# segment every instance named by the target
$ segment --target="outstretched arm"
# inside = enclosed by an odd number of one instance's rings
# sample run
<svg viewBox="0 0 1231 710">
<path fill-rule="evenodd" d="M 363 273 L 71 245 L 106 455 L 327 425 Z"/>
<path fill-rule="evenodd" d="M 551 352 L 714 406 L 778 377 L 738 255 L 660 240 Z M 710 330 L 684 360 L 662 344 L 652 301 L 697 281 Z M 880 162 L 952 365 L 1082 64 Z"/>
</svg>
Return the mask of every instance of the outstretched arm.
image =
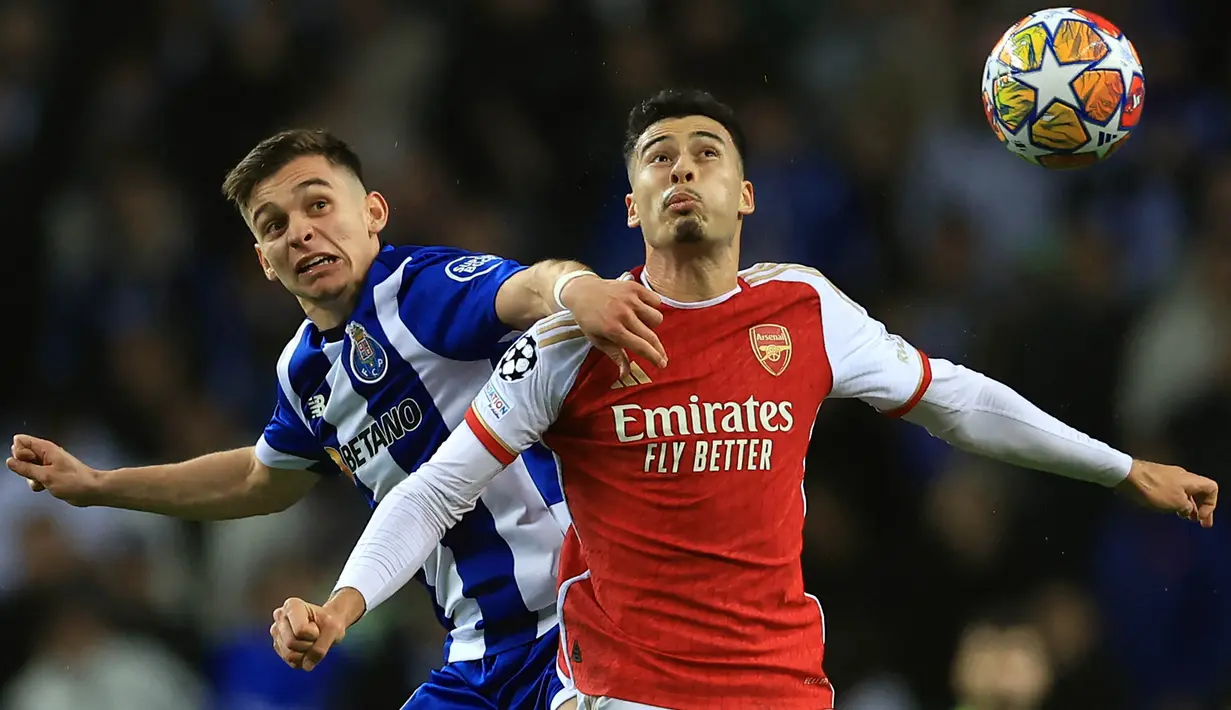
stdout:
<svg viewBox="0 0 1231 710">
<path fill-rule="evenodd" d="M 833 372 L 833 396 L 858 398 L 891 416 L 898 416 L 925 427 L 933 435 L 961 449 L 1013 464 L 1119 489 L 1155 509 L 1176 513 L 1209 528 L 1217 500 L 1217 483 L 1177 467 L 1140 461 L 1076 430 L 1043 411 L 1009 387 L 979 373 L 943 359 L 930 359 L 878 322 L 816 272 L 796 277 L 814 284 L 820 296 L 825 340 Z"/>
<path fill-rule="evenodd" d="M 271 468 L 259 460 L 253 447 L 213 453 L 180 463 L 105 470 L 92 469 L 53 442 L 28 435 L 16 435 L 13 440 L 11 456 L 5 463 L 10 470 L 28 479 L 31 490 L 47 492 L 75 506 L 101 506 L 136 510 L 194 520 L 223 520 L 263 515 L 284 510 L 305 496 L 320 476 L 309 471 Z"/>
<path fill-rule="evenodd" d="M 1217 501 L 1217 483 L 1177 467 L 1140 461 L 1082 433 L 1046 413 L 1006 385 L 967 368 L 942 360 L 932 359 L 927 362 L 932 373 L 931 384 L 906 419 L 927 428 L 930 433 L 963 450 L 1029 468 L 1117 488 L 1144 504 L 1165 512 L 1172 512 L 1210 528 Z"/>
</svg>

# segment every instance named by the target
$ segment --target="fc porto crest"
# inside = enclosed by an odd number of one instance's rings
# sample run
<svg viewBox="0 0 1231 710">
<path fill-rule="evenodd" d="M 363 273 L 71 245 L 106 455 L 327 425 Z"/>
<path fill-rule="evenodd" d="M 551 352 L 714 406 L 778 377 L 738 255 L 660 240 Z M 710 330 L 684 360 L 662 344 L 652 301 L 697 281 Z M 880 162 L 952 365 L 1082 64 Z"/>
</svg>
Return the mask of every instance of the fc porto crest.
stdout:
<svg viewBox="0 0 1231 710">
<path fill-rule="evenodd" d="M 792 356 L 792 345 L 789 332 L 785 326 L 774 324 L 760 324 L 749 329 L 751 344 L 754 354 L 759 362 L 771 375 L 778 376 L 782 374 L 788 366 Z"/>
<path fill-rule="evenodd" d="M 381 344 L 367 332 L 363 326 L 352 321 L 346 327 L 346 332 L 351 341 L 350 360 L 351 370 L 360 381 L 366 384 L 373 384 L 379 381 L 385 374 L 388 366 L 387 354 Z"/>
</svg>

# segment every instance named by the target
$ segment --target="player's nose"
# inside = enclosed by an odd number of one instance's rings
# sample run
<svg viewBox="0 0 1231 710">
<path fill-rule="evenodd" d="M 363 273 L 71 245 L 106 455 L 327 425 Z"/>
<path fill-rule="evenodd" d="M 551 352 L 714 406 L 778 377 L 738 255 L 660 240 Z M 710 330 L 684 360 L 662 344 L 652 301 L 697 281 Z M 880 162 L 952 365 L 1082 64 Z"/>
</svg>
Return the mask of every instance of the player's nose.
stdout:
<svg viewBox="0 0 1231 710">
<path fill-rule="evenodd" d="M 292 218 L 289 222 L 287 227 L 288 239 L 292 245 L 300 245 L 311 241 L 314 236 L 313 228 L 311 224 L 308 220 L 299 220 Z"/>
<path fill-rule="evenodd" d="M 695 180 L 695 172 L 694 167 L 691 163 L 685 160 L 679 160 L 676 164 L 671 173 L 671 180 L 672 184 L 678 184 L 689 183 Z"/>
</svg>

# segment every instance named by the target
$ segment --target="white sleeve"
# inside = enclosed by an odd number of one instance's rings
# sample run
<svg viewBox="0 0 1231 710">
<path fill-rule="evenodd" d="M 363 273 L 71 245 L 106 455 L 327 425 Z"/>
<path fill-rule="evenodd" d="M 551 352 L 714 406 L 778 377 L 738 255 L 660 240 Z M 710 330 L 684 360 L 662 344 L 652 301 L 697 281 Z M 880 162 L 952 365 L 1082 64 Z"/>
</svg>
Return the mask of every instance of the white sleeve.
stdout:
<svg viewBox="0 0 1231 710">
<path fill-rule="evenodd" d="M 831 397 L 860 399 L 889 416 L 903 416 L 916 404 L 928 388 L 931 380 L 930 364 L 927 358 L 899 336 L 889 333 L 883 324 L 869 316 L 866 311 L 820 275 L 810 280 L 819 293 L 825 346 L 833 377 Z"/>
<path fill-rule="evenodd" d="M 1132 457 L 1078 431 L 1047 414 L 1009 387 L 977 372 L 941 359 L 933 359 L 931 363 L 931 383 L 918 404 L 905 418 L 924 427 L 932 434 L 958 448 L 1020 466 L 1112 487 L 1126 479 L 1132 464 Z"/>
<path fill-rule="evenodd" d="M 833 374 L 832 396 L 859 398 L 891 416 L 903 416 L 959 449 L 1025 467 L 1111 487 L 1125 479 L 1132 464 L 1131 457 L 1070 427 L 1047 414 L 1012 389 L 981 374 L 941 359 L 930 359 L 900 337 L 893 334 L 821 276 L 815 283 L 821 296 L 824 336 Z"/>
<path fill-rule="evenodd" d="M 553 316 L 519 338 L 502 357 L 487 384 L 474 399 L 465 417 L 465 425 L 458 427 L 425 464 L 392 489 L 379 504 L 346 563 L 333 591 L 351 586 L 363 596 L 367 611 L 376 607 L 408 582 L 425 562 L 446 532 L 474 507 L 487 484 L 523 451 L 537 441 L 554 421 L 588 349 L 584 338 L 568 318 L 552 331 L 543 327 L 562 320 Z"/>
</svg>

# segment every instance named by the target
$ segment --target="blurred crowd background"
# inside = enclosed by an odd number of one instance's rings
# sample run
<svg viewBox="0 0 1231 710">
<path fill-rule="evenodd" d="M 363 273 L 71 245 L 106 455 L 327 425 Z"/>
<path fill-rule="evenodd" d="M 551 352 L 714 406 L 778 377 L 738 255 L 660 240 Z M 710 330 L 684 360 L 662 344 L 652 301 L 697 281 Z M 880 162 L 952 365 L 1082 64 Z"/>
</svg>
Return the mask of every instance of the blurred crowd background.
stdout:
<svg viewBox="0 0 1231 710">
<path fill-rule="evenodd" d="M 1021 0 L 460 0 L 453 2 L 374 0 L 0 0 L 0 163 L 3 177 L 5 338 L 0 430 L 51 437 L 97 468 L 168 461 L 255 442 L 273 406 L 275 357 L 302 317 L 293 299 L 261 277 L 244 224 L 219 196 L 222 175 L 260 139 L 285 126 L 329 126 L 365 158 L 368 182 L 392 204 L 388 242 L 454 245 L 518 258 L 577 257 L 612 277 L 642 259 L 639 234 L 624 228 L 625 175 L 619 154 L 624 117 L 633 103 L 665 86 L 699 86 L 736 106 L 750 136 L 749 172 L 759 204 L 745 231 L 745 265 L 764 260 L 812 264 L 930 356 L 952 358 L 1003 380 L 1076 427 L 1140 456 L 1178 463 L 1226 483 L 1231 413 L 1231 185 L 1228 46 L 1219 3 L 1093 0 L 1087 5 L 1127 30 L 1147 67 L 1143 125 L 1110 163 L 1075 173 L 1050 173 L 1010 156 L 986 127 L 978 90 L 984 57 L 1006 27 L 1038 7 Z M 842 710 L 1220 710 L 1231 707 L 1231 531 L 1225 519 L 1211 531 L 1137 510 L 1105 490 L 958 455 L 920 430 L 841 401 L 822 411 L 807 472 L 806 584 L 828 609 L 827 665 Z M 268 645 L 269 613 L 287 597 L 326 594 L 369 511 L 343 481 L 327 481 L 304 503 L 276 517 L 200 525 L 105 509 L 76 509 L 29 491 L 14 474 L 0 477 L 0 710 L 323 710 L 396 708 L 440 658 L 440 632 L 422 590 L 413 586 L 361 623 L 322 667 L 309 675 L 285 668 Z"/>
</svg>

